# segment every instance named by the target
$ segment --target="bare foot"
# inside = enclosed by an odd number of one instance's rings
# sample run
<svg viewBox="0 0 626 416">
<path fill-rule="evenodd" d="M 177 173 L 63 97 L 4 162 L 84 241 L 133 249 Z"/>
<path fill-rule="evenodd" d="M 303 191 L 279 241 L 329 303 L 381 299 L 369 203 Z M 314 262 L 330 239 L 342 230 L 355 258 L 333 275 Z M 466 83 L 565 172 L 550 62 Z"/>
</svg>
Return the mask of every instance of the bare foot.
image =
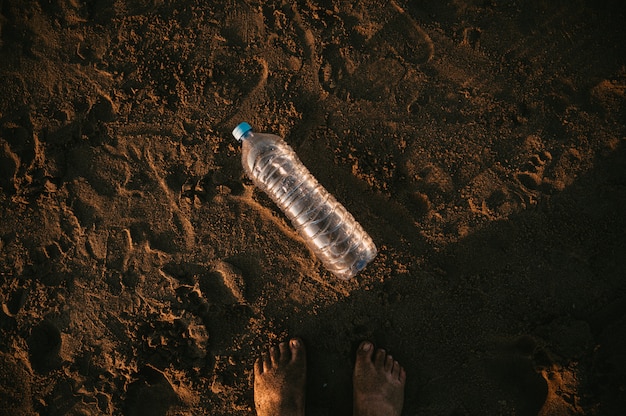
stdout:
<svg viewBox="0 0 626 416">
<path fill-rule="evenodd" d="M 360 346 L 357 352 L 356 361 L 353 378 L 354 388 L 354 416 L 400 416 L 403 406 L 406 375 L 404 368 L 381 348 L 375 351 L 371 342 L 365 341 Z"/>
<path fill-rule="evenodd" d="M 305 349 L 301 339 L 291 339 L 289 343 L 285 342 L 280 343 L 278 347 L 273 346 L 256 361 L 254 367 L 254 399 L 257 416 L 304 416 L 306 367 Z"/>
</svg>

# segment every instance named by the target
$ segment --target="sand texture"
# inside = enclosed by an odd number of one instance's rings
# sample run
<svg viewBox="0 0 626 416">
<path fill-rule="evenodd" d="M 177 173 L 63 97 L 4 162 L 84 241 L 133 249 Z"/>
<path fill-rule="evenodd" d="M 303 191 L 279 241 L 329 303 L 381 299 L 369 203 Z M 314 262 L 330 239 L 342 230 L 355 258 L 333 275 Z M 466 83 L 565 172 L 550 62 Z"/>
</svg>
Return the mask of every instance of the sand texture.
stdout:
<svg viewBox="0 0 626 416">
<path fill-rule="evenodd" d="M 252 369 L 255 358 L 269 343 L 299 335 L 308 346 L 307 408 L 312 416 L 350 415 L 354 350 L 366 338 L 387 349 L 408 371 L 404 415 L 623 415 L 626 403 L 626 16 L 623 1 L 493 1 L 316 1 L 72 0 L 0 0 L 0 407 L 2 415 L 252 415 Z M 241 121 L 248 121 L 257 131 L 281 134 L 319 181 L 354 215 L 375 241 L 379 255 L 355 280 L 340 281 L 323 268 L 275 205 L 242 173 L 240 146 L 229 133 Z"/>
</svg>

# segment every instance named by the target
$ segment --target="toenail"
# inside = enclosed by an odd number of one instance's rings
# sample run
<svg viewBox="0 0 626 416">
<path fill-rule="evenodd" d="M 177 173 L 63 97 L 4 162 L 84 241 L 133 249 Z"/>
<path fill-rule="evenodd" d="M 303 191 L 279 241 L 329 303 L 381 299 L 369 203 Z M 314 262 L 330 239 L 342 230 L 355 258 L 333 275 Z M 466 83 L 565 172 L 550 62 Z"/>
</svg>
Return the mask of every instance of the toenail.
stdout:
<svg viewBox="0 0 626 416">
<path fill-rule="evenodd" d="M 292 339 L 291 342 L 291 346 L 295 348 L 299 347 L 300 345 L 300 344 L 299 340 L 295 339 Z"/>
<path fill-rule="evenodd" d="M 372 348 L 372 344 L 369 342 L 365 342 L 364 344 L 363 342 L 362 349 L 364 351 L 368 351 Z"/>
</svg>

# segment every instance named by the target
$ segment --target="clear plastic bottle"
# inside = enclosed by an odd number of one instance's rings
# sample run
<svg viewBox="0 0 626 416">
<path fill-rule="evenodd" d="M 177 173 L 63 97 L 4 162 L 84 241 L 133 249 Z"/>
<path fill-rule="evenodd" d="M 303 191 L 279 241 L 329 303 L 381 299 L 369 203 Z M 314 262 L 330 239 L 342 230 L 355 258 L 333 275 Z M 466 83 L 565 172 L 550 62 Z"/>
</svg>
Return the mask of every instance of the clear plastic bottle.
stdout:
<svg viewBox="0 0 626 416">
<path fill-rule="evenodd" d="M 354 218 L 327 190 L 323 188 L 303 164 L 290 146 L 281 138 L 272 134 L 254 133 L 249 124 L 244 122 L 238 125 L 231 134 L 242 143 L 242 163 L 246 173 L 260 189 L 266 192 L 291 221 L 295 228 L 328 270 L 344 280 L 354 276 L 368 264 L 378 253 L 371 238 Z"/>
</svg>

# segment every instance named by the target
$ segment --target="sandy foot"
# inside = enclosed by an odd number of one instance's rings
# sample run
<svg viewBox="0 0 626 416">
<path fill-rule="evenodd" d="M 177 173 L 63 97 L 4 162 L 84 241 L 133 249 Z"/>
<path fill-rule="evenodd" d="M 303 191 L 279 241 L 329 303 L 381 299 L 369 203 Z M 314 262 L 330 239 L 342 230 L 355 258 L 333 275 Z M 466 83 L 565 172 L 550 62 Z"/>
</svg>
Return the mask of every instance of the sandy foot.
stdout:
<svg viewBox="0 0 626 416">
<path fill-rule="evenodd" d="M 360 346 L 357 353 L 353 379 L 354 387 L 354 416 L 397 416 L 401 414 L 404 398 L 404 390 L 406 378 L 406 373 L 403 367 L 382 349 L 374 350 L 372 343 L 365 341 Z"/>
<path fill-rule="evenodd" d="M 260 358 L 256 360 L 254 368 L 254 399 L 256 410 L 258 416 L 304 416 L 306 367 L 305 349 L 301 339 L 291 339 L 289 343 L 285 342 L 280 343 L 278 347 L 273 346 Z"/>
</svg>

